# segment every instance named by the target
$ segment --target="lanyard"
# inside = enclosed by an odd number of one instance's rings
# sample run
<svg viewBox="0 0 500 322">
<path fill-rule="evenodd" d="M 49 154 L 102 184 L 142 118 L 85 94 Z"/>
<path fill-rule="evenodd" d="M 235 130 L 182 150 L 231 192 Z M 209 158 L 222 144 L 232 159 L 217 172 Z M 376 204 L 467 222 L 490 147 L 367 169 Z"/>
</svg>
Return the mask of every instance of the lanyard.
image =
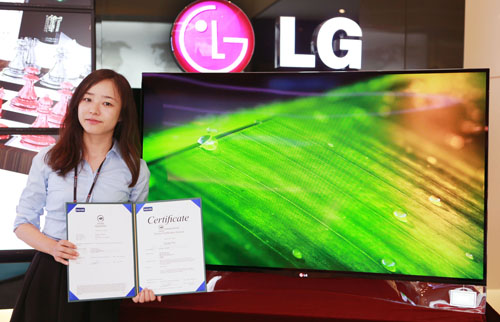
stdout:
<svg viewBox="0 0 500 322">
<path fill-rule="evenodd" d="M 100 165 L 95 176 L 91 187 L 89 191 L 87 196 L 86 203 L 88 203 L 99 175 L 102 167 L 106 158 L 105 158 Z M 72 202 L 76 203 L 77 201 L 77 182 L 78 176 L 77 171 L 77 167 L 75 167 L 74 172 L 74 201 Z"/>
</svg>

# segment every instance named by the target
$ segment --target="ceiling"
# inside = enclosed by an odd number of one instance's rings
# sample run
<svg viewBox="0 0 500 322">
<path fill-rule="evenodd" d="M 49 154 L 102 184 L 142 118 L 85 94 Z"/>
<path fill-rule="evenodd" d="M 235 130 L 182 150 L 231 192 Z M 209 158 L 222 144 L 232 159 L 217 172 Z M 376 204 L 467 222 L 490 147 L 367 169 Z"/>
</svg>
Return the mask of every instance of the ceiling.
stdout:
<svg viewBox="0 0 500 322">
<path fill-rule="evenodd" d="M 97 19 L 125 20 L 144 21 L 165 21 L 172 22 L 185 6 L 193 2 L 193 0 L 104 0 L 95 0 L 96 11 Z M 250 18 L 258 15 L 274 4 L 281 0 L 233 0 L 232 2 L 242 9 Z"/>
</svg>

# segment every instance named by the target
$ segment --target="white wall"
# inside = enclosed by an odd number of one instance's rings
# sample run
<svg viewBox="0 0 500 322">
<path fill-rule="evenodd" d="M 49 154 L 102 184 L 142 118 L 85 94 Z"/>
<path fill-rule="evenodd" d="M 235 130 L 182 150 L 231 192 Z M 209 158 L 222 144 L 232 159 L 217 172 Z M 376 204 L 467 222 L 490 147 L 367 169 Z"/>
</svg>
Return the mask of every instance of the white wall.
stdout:
<svg viewBox="0 0 500 322">
<path fill-rule="evenodd" d="M 500 0 L 466 0 L 464 56 L 464 68 L 474 68 L 485 67 L 490 68 L 489 135 L 488 196 L 488 215 L 487 272 L 487 283 L 488 301 L 498 312 L 500 308 Z"/>
</svg>

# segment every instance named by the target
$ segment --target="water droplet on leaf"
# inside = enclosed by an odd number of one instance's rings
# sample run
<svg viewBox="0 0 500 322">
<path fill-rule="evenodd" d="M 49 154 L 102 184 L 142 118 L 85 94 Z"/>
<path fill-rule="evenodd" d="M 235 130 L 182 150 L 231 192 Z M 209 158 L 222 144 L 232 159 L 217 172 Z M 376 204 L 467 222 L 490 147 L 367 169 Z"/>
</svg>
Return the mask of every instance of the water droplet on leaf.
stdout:
<svg viewBox="0 0 500 322">
<path fill-rule="evenodd" d="M 407 214 L 402 211 L 399 211 L 397 210 L 393 212 L 394 216 L 399 220 L 406 223 L 407 221 L 408 223 Z"/>
<path fill-rule="evenodd" d="M 396 263 L 393 259 L 387 258 L 385 258 L 381 260 L 381 262 L 385 269 L 386 269 L 391 272 L 395 272 L 396 270 Z"/>
<path fill-rule="evenodd" d="M 303 257 L 303 255 L 301 251 L 297 249 L 293 249 L 292 253 L 294 257 L 298 259 L 302 259 Z"/>
</svg>

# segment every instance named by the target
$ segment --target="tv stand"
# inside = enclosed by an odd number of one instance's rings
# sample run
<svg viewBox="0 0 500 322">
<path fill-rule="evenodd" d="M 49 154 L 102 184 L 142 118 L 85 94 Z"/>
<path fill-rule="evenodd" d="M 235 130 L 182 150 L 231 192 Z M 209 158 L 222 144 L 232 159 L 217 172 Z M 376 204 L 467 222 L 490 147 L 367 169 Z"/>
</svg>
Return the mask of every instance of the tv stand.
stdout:
<svg viewBox="0 0 500 322">
<path fill-rule="evenodd" d="M 208 272 L 207 273 L 207 282 L 216 276 L 220 276 L 213 292 L 205 293 L 164 296 L 161 303 L 156 302 L 137 305 L 130 300 L 123 300 L 120 317 L 120 322 L 139 321 L 182 321 L 191 320 L 224 322 L 229 321 L 326 321 L 418 321 L 450 321 L 457 322 L 486 321 L 485 314 L 458 312 L 427 308 L 404 303 L 396 290 L 386 280 L 349 278 L 334 278 L 324 279 L 296 278 L 265 273 L 229 272 Z"/>
</svg>

